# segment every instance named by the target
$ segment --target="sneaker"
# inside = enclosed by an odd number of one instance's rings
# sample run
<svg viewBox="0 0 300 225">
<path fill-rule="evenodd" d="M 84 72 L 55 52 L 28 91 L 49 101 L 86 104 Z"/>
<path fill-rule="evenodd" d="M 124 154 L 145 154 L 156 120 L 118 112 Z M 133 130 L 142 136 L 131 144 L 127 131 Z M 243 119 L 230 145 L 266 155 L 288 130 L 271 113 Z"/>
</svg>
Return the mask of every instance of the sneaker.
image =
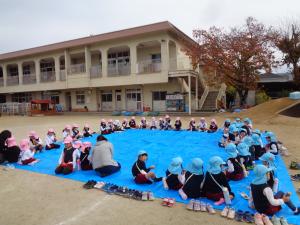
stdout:
<svg viewBox="0 0 300 225">
<path fill-rule="evenodd" d="M 200 202 L 200 206 L 201 212 L 207 212 L 206 205 L 206 203 L 204 202 Z"/>
<path fill-rule="evenodd" d="M 175 204 L 175 199 L 174 198 L 170 198 L 167 206 L 169 207 L 173 207 Z"/>
<path fill-rule="evenodd" d="M 194 201 L 193 210 L 197 212 L 201 211 L 201 202 L 198 200 L 196 200 Z"/>
<path fill-rule="evenodd" d="M 271 223 L 272 221 L 273 225 L 281 225 L 281 223 L 280 218 L 276 217 L 276 215 L 273 215 L 272 219 L 271 217 Z"/>
<path fill-rule="evenodd" d="M 228 212 L 227 218 L 230 219 L 234 219 L 235 217 L 235 212 L 234 208 L 230 208 Z"/>
<path fill-rule="evenodd" d="M 148 193 L 146 192 L 142 192 L 142 201 L 147 201 L 148 199 Z"/>
<path fill-rule="evenodd" d="M 229 207 L 227 206 L 225 206 L 221 213 L 222 218 L 223 217 L 227 217 L 229 211 Z"/>
<path fill-rule="evenodd" d="M 300 181 L 300 174 L 294 174 L 296 175 L 291 175 L 291 180 L 294 181 Z"/>
<path fill-rule="evenodd" d="M 295 170 L 299 170 L 300 168 L 300 163 L 299 163 L 295 161 L 291 161 L 290 168 L 291 169 Z"/>
<path fill-rule="evenodd" d="M 97 182 L 94 186 L 94 188 L 98 189 L 102 189 L 104 187 L 105 183 L 103 182 Z"/>
<path fill-rule="evenodd" d="M 215 214 L 216 212 L 211 204 L 207 204 L 206 206 L 207 210 L 210 214 Z"/>
<path fill-rule="evenodd" d="M 187 203 L 186 209 L 190 210 L 194 210 L 194 206 L 195 200 L 193 199 L 191 199 L 188 204 Z"/>
<path fill-rule="evenodd" d="M 238 210 L 237 212 L 236 210 L 235 217 L 234 219 L 239 222 L 242 222 L 244 218 L 243 219 L 244 215 L 244 212 L 242 210 Z"/>
<path fill-rule="evenodd" d="M 148 192 L 148 200 L 151 201 L 155 200 L 155 198 L 153 192 Z"/>
<path fill-rule="evenodd" d="M 287 218 L 281 217 L 280 216 L 280 221 L 281 225 L 289 225 L 286 219 Z"/>
<path fill-rule="evenodd" d="M 262 218 L 264 225 L 273 225 L 268 216 L 266 215 L 262 215 Z"/>
<path fill-rule="evenodd" d="M 263 216 L 261 214 L 257 213 L 255 213 L 254 217 L 254 221 L 256 225 L 264 225 L 264 221 L 262 220 Z"/>
<path fill-rule="evenodd" d="M 169 200 L 169 198 L 164 198 L 161 204 L 163 205 L 161 206 L 168 206 Z"/>
<path fill-rule="evenodd" d="M 294 215 L 299 215 L 300 213 L 300 207 L 297 207 L 295 213 L 294 211 Z"/>
</svg>

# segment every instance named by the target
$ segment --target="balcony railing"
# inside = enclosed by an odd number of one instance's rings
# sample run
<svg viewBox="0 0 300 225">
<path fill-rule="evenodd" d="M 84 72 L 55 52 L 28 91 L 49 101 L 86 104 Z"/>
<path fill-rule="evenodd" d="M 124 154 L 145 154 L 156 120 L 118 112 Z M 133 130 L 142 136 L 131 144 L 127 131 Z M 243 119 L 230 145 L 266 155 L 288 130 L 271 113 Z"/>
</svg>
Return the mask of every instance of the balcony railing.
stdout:
<svg viewBox="0 0 300 225">
<path fill-rule="evenodd" d="M 36 75 L 34 74 L 25 74 L 27 75 L 23 75 L 23 84 L 32 84 L 36 83 Z"/>
<path fill-rule="evenodd" d="M 3 77 L 0 77 L 0 86 L 4 86 L 4 81 Z"/>
<path fill-rule="evenodd" d="M 169 63 L 169 71 L 184 70 L 194 70 L 193 65 L 192 67 L 191 59 L 188 57 L 178 57 L 174 58 L 170 58 Z"/>
<path fill-rule="evenodd" d="M 138 67 L 138 71 L 137 72 L 138 74 L 149 73 L 156 73 L 161 71 L 161 61 L 145 60 L 143 61 L 141 61 L 137 63 Z"/>
<path fill-rule="evenodd" d="M 98 78 L 102 76 L 102 66 L 100 65 L 95 65 L 91 67 L 90 70 L 90 76 L 91 80 L 93 78 Z"/>
<path fill-rule="evenodd" d="M 70 67 L 68 73 L 68 74 L 72 75 L 76 74 L 85 73 L 86 71 L 85 65 L 84 63 L 82 64 L 78 64 L 70 65 Z"/>
<path fill-rule="evenodd" d="M 129 75 L 131 72 L 130 63 L 126 63 L 128 64 L 114 64 L 108 65 L 108 76 L 116 76 Z"/>
<path fill-rule="evenodd" d="M 55 71 L 44 71 L 46 72 L 41 72 L 40 77 L 40 81 L 43 82 L 54 82 L 56 79 L 55 75 Z"/>
<path fill-rule="evenodd" d="M 66 79 L 66 71 L 64 70 L 60 70 L 60 81 L 65 81 Z"/>
<path fill-rule="evenodd" d="M 7 79 L 7 86 L 12 86 L 20 84 L 19 83 L 19 76 L 8 76 Z"/>
</svg>

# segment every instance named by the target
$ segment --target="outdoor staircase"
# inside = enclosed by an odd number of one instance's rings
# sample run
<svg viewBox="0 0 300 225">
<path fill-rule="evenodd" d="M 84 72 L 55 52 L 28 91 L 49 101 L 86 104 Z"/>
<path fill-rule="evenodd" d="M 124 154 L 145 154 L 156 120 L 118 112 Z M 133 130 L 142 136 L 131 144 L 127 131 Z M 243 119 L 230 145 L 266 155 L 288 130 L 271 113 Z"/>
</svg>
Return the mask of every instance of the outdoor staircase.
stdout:
<svg viewBox="0 0 300 225">
<path fill-rule="evenodd" d="M 216 102 L 219 92 L 220 91 L 209 91 L 203 105 L 201 109 L 201 111 L 215 111 L 217 110 L 216 106 Z"/>
</svg>

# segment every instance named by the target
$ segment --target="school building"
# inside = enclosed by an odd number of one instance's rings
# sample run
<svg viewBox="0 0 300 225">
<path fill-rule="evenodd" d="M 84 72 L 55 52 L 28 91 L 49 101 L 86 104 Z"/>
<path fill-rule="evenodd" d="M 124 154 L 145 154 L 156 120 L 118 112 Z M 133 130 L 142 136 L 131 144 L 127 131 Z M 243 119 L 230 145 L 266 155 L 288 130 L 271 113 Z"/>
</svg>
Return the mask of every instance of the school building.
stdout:
<svg viewBox="0 0 300 225">
<path fill-rule="evenodd" d="M 90 111 L 184 111 L 189 112 L 201 110 L 214 110 L 218 108 L 218 101 L 224 100 L 226 86 L 210 87 L 206 84 L 201 67 L 193 67 L 189 58 L 185 54 L 186 43 L 195 43 L 192 39 L 167 21 L 138 27 L 76 39 L 18 51 L 0 54 L 0 103 L 15 102 L 29 102 L 35 99 L 50 99 L 61 105 L 65 111 L 82 111 L 85 107 Z"/>
</svg>

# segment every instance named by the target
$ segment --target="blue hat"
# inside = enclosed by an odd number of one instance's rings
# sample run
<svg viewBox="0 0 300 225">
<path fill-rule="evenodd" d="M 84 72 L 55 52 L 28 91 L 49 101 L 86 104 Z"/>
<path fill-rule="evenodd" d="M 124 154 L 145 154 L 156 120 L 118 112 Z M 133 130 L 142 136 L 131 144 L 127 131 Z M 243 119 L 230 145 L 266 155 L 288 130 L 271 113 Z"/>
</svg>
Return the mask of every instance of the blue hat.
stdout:
<svg viewBox="0 0 300 225">
<path fill-rule="evenodd" d="M 256 165 L 253 171 L 255 177 L 254 178 L 252 182 L 252 184 L 257 185 L 263 184 L 267 183 L 267 178 L 266 174 L 270 171 L 270 169 L 263 165 Z"/>
<path fill-rule="evenodd" d="M 238 117 L 234 119 L 236 120 L 234 121 L 240 121 L 242 120 Z"/>
<path fill-rule="evenodd" d="M 226 119 L 225 122 L 226 123 L 230 123 L 232 121 L 230 119 Z"/>
<path fill-rule="evenodd" d="M 238 130 L 235 124 L 231 123 L 231 125 L 229 127 L 229 133 L 239 132 L 238 131 Z"/>
<path fill-rule="evenodd" d="M 249 147 L 253 145 L 253 141 L 252 137 L 248 136 L 247 136 L 243 138 L 242 141 L 244 143 L 249 146 Z"/>
<path fill-rule="evenodd" d="M 248 118 L 245 118 L 243 121 L 250 124 L 253 122 Z"/>
<path fill-rule="evenodd" d="M 261 131 L 259 129 L 255 129 L 252 133 L 254 133 L 260 135 L 261 135 Z"/>
<path fill-rule="evenodd" d="M 240 133 L 243 132 L 247 133 L 247 130 L 243 128 L 239 130 Z"/>
<path fill-rule="evenodd" d="M 229 156 L 229 158 L 236 158 L 237 156 L 237 152 L 236 145 L 232 143 L 228 143 L 230 144 L 226 145 L 225 150 Z"/>
<path fill-rule="evenodd" d="M 146 151 L 144 150 L 140 150 L 138 153 L 138 157 L 140 157 L 142 155 L 148 155 Z"/>
<path fill-rule="evenodd" d="M 260 143 L 261 138 L 260 135 L 256 134 L 258 133 L 253 133 L 251 137 L 252 137 L 253 145 L 261 145 L 261 141 Z"/>
<path fill-rule="evenodd" d="M 259 160 L 267 162 L 269 164 L 269 168 L 273 170 L 277 169 L 276 168 L 275 163 L 275 155 L 269 152 L 265 153 L 259 158 Z"/>
<path fill-rule="evenodd" d="M 269 132 L 266 133 L 266 137 L 270 137 L 272 143 L 273 142 L 277 142 L 277 139 L 274 133 L 269 131 Z"/>
<path fill-rule="evenodd" d="M 188 171 L 196 175 L 203 175 L 203 161 L 199 158 L 193 158 L 189 165 L 187 167 L 187 171 Z"/>
<path fill-rule="evenodd" d="M 182 163 L 183 161 L 181 157 L 176 157 L 172 159 L 171 163 L 168 168 L 168 170 L 171 174 L 175 174 L 179 175 L 182 171 Z"/>
<path fill-rule="evenodd" d="M 249 146 L 246 144 L 242 142 L 243 143 L 239 143 L 237 146 L 237 150 L 239 154 L 239 155 L 244 156 L 250 156 L 251 154 L 249 151 Z"/>
<path fill-rule="evenodd" d="M 208 171 L 212 174 L 218 174 L 222 172 L 221 165 L 227 164 L 218 156 L 214 156 L 210 158 L 209 162 Z"/>
</svg>

